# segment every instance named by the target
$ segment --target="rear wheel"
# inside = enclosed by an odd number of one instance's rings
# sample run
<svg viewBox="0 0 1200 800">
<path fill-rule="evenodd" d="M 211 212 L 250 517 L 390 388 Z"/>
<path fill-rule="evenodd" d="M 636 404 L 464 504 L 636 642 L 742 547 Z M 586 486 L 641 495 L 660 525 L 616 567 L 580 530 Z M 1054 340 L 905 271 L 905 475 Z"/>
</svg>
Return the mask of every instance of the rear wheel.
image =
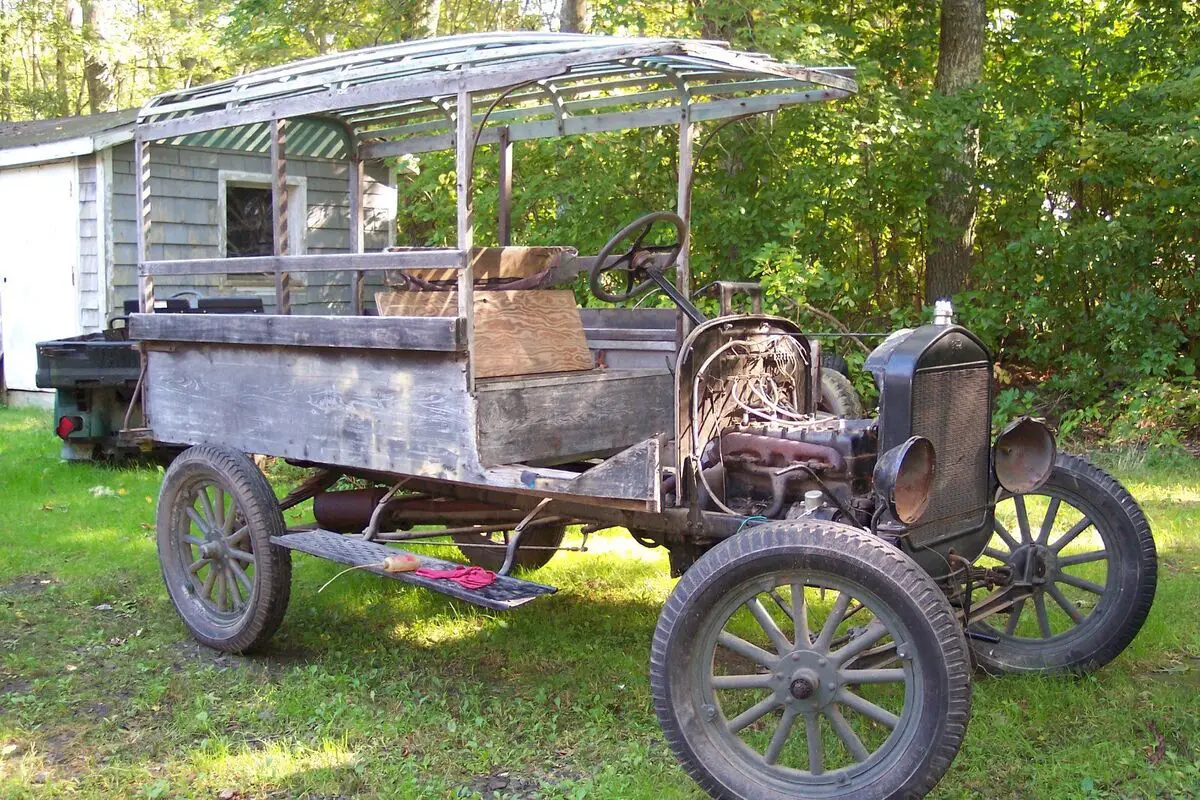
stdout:
<svg viewBox="0 0 1200 800">
<path fill-rule="evenodd" d="M 171 600 L 187 628 L 201 643 L 226 652 L 243 652 L 263 645 L 280 625 L 290 598 L 291 561 L 289 551 L 271 542 L 271 537 L 285 534 L 284 522 L 277 500 L 265 477 L 244 453 L 210 445 L 200 445 L 184 451 L 167 469 L 159 496 L 157 519 L 157 546 L 163 576 Z"/>
<path fill-rule="evenodd" d="M 1146 618 L 1155 595 L 1157 567 L 1156 550 L 1148 522 L 1134 499 L 1113 477 L 1079 457 L 1060 453 L 1050 477 L 1037 491 L 1022 495 L 1003 495 L 997 506 L 994 535 L 979 563 L 983 566 L 1008 565 L 1016 582 L 1027 584 L 1032 594 L 1016 602 L 1009 612 L 971 627 L 996 642 L 975 638 L 970 642 L 977 661 L 985 670 L 996 672 L 1088 672 L 1113 660 L 1135 637 Z"/>
<path fill-rule="evenodd" d="M 929 576 L 896 548 L 863 532 L 833 523 L 781 523 L 762 526 L 714 546 L 683 576 L 661 613 L 651 651 L 651 685 L 655 708 L 669 744 L 690 775 L 713 797 L 767 800 L 790 798 L 885 798 L 922 795 L 936 785 L 960 747 L 969 715 L 970 676 L 966 642 L 947 600 Z"/>
<path fill-rule="evenodd" d="M 522 533 L 514 564 L 514 568 L 530 570 L 545 566 L 556 553 L 565 535 L 566 526 L 551 524 L 531 527 Z M 462 533 L 453 535 L 452 539 L 471 564 L 496 572 L 503 566 L 506 553 L 505 547 L 511 532 L 500 533 Z"/>
<path fill-rule="evenodd" d="M 821 370 L 821 393 L 818 410 L 831 414 L 837 417 L 851 419 L 861 419 L 864 415 L 862 402 L 850 380 L 842 373 L 831 370 Z"/>
</svg>

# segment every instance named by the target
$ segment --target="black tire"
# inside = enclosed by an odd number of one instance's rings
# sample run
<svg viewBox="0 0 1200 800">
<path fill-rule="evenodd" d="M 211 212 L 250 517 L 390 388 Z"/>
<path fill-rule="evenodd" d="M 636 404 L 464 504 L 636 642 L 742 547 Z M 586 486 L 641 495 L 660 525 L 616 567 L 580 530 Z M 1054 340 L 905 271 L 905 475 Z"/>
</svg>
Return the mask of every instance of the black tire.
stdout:
<svg viewBox="0 0 1200 800">
<path fill-rule="evenodd" d="M 781 800 L 801 797 L 873 799 L 922 796 L 940 780 L 959 750 L 968 723 L 970 704 L 970 661 L 963 631 L 942 591 L 918 565 L 893 546 L 855 528 L 828 522 L 767 523 L 720 543 L 698 560 L 677 584 L 661 613 L 652 644 L 650 673 L 653 702 L 668 744 L 691 777 L 712 797 Z M 712 632 L 732 606 L 731 621 L 759 600 L 766 587 L 789 584 L 793 600 L 774 598 L 780 609 L 795 605 L 795 586 L 802 586 L 810 598 L 814 586 L 838 589 L 837 609 L 842 592 L 852 593 L 877 618 L 858 633 L 852 627 L 840 638 L 853 642 L 879 621 L 892 636 L 892 658 L 865 663 L 865 669 L 899 661 L 901 669 L 872 671 L 904 674 L 903 705 L 877 749 L 849 759 L 850 764 L 825 771 L 826 746 L 817 744 L 815 762 L 811 743 L 831 739 L 820 732 L 823 719 L 841 742 L 847 741 L 830 721 L 835 713 L 845 728 L 842 688 L 874 682 L 846 680 L 845 668 L 857 669 L 871 651 L 863 651 L 819 661 L 820 669 L 834 671 L 797 688 L 808 656 L 830 652 L 824 630 L 804 648 L 787 651 L 790 641 L 774 645 L 778 660 L 753 674 L 713 677 L 717 668 L 727 669 L 731 651 L 718 650 L 715 642 L 729 631 Z M 782 757 L 795 729 L 784 729 L 782 744 L 775 745 L 788 713 L 793 721 L 803 712 L 808 770 L 792 768 Z M 743 728 L 761 741 L 768 731 L 758 730 L 764 702 L 786 703 L 764 754 L 740 739 Z M 732 721 L 727 719 L 718 691 L 749 689 L 770 693 Z M 720 681 L 755 681 L 755 687 L 716 684 Z M 831 634 L 848 624 L 844 609 Z M 746 729 L 736 720 L 760 713 Z M 697 689 L 707 674 L 710 694 Z M 835 698 L 821 700 L 821 692 L 836 692 Z M 805 631 L 810 614 L 802 602 Z M 785 614 L 793 621 L 800 615 L 799 609 Z M 867 636 L 867 647 L 881 640 Z M 776 642 L 760 619 L 768 640 Z M 801 640 L 798 624 L 792 639 Z"/>
<path fill-rule="evenodd" d="M 1045 538 L 1044 546 L 1058 549 L 1046 566 L 1047 577 L 1032 597 L 1033 615 L 1029 614 L 1030 601 L 1011 612 L 972 628 L 999 638 L 999 642 L 970 641 L 977 662 L 983 670 L 995 673 L 1086 673 L 1102 667 L 1122 652 L 1137 635 L 1149 612 L 1156 592 L 1157 556 L 1150 526 L 1137 502 L 1112 476 L 1078 456 L 1060 453 L 1050 476 L 1039 490 L 1019 497 L 1027 520 L 1018 550 L 1013 551 L 997 532 L 981 564 L 992 558 L 1021 568 L 1026 535 L 1035 544 Z M 1052 528 L 1070 527 L 1056 537 L 1053 530 L 1029 518 L 1029 500 L 1039 495 L 1047 497 L 1046 518 L 1053 504 Z M 1102 550 L 1088 549 L 1082 534 L 1093 529 L 1101 540 Z M 1001 510 L 1006 500 L 1015 505 L 1018 498 L 1005 494 L 997 509 Z M 1085 552 L 1062 556 L 1066 544 Z M 1051 634 L 1046 638 L 1039 603 L 1045 609 L 1044 618 Z M 1080 526 L 1085 526 L 1064 543 L 1063 539 Z M 1030 616 L 1034 617 L 1037 630 L 1031 630 Z M 1102 552 L 1106 556 L 1082 562 Z"/>
<path fill-rule="evenodd" d="M 245 652 L 264 645 L 280 625 L 290 598 L 291 552 L 271 542 L 271 537 L 285 534 L 285 524 L 276 498 L 264 475 L 245 453 L 211 445 L 201 445 L 187 449 L 174 460 L 166 472 L 158 500 L 157 541 L 161 570 L 170 598 L 186 627 L 199 642 L 224 652 Z"/>
<path fill-rule="evenodd" d="M 861 419 L 864 415 L 862 403 L 850 380 L 844 375 L 836 371 L 823 369 L 821 373 L 821 397 L 817 409 L 840 418 L 855 419 Z"/>
<path fill-rule="evenodd" d="M 527 549 L 526 544 L 540 548 L 555 548 L 560 546 L 567 528 L 561 525 L 544 525 L 529 528 L 523 533 L 516 555 L 514 568 L 526 570 L 538 569 L 546 565 L 557 551 L 552 549 Z M 462 533 L 451 536 L 459 549 L 472 565 L 478 566 L 496 572 L 502 568 L 505 558 L 505 550 L 497 547 L 483 547 L 479 544 L 499 544 L 491 538 L 489 534 Z"/>
<path fill-rule="evenodd" d="M 820 356 L 821 369 L 834 371 L 848 378 L 849 376 L 849 365 L 846 359 L 841 355 L 837 353 L 827 352 L 822 352 Z"/>
</svg>

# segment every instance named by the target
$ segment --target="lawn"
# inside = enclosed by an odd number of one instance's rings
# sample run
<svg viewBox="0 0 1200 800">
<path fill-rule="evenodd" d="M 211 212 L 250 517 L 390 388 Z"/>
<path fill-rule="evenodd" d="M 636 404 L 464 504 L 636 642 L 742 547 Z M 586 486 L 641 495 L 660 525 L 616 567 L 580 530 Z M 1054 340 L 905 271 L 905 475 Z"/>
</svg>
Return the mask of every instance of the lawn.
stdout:
<svg viewBox="0 0 1200 800">
<path fill-rule="evenodd" d="M 297 554 L 291 607 L 269 650 L 252 658 L 230 657 L 199 647 L 186 635 L 161 586 L 153 538 L 154 503 L 162 471 L 61 463 L 46 414 L 0 408 L 0 797 L 511 797 L 690 798 L 699 794 L 666 749 L 648 699 L 648 645 L 660 606 L 671 587 L 665 556 L 617 535 L 592 538 L 589 554 L 561 553 L 537 578 L 560 587 L 560 594 L 510 613 L 489 612 L 368 575 L 349 573 L 318 594 L 337 566 Z M 943 798 L 1196 797 L 1200 776 L 1200 461 L 1156 458 L 1146 462 L 1127 458 L 1107 463 L 1144 505 L 1155 531 L 1161 561 L 1157 602 L 1139 638 L 1115 663 L 1088 678 L 979 678 L 975 685 L 973 718 L 963 750 L 935 794 Z"/>
</svg>

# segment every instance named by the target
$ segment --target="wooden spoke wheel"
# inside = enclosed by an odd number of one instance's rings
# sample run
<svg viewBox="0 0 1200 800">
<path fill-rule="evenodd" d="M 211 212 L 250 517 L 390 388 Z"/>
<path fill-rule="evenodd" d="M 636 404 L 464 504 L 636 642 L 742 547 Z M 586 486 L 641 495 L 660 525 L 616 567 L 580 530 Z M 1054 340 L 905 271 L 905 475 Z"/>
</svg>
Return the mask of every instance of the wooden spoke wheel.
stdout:
<svg viewBox="0 0 1200 800">
<path fill-rule="evenodd" d="M 886 798 L 924 795 L 942 777 L 961 744 L 970 710 L 970 670 L 965 637 L 946 598 L 926 572 L 896 548 L 864 532 L 834 523 L 771 523 L 727 539 L 705 554 L 685 573 L 663 609 L 654 637 L 651 660 L 652 697 L 668 742 L 691 776 L 714 797 L 780 800 L 787 798 Z M 889 668 L 864 666 L 863 657 L 886 648 L 895 655 Z"/>
<path fill-rule="evenodd" d="M 191 447 L 173 461 L 165 475 L 159 498 L 157 520 L 157 546 L 163 576 L 170 598 L 185 625 L 197 640 L 211 647 L 228 652 L 245 652 L 266 642 L 279 626 L 289 601 L 291 566 L 289 551 L 272 543 L 270 538 L 285 533 L 283 518 L 277 501 L 265 477 L 244 453 L 208 445 Z"/>
<path fill-rule="evenodd" d="M 1043 486 L 1029 494 L 1003 495 L 997 505 L 993 536 L 977 564 L 981 566 L 1006 565 L 1012 572 L 1014 583 L 1029 590 L 1029 595 L 1015 603 L 1008 612 L 971 626 L 982 635 L 970 640 L 977 662 L 986 670 L 1000 672 L 1087 672 L 1110 662 L 1132 641 L 1146 619 L 1156 591 L 1156 550 L 1148 522 L 1135 501 L 1114 478 L 1080 458 L 1060 453 L 1052 473 Z"/>
</svg>

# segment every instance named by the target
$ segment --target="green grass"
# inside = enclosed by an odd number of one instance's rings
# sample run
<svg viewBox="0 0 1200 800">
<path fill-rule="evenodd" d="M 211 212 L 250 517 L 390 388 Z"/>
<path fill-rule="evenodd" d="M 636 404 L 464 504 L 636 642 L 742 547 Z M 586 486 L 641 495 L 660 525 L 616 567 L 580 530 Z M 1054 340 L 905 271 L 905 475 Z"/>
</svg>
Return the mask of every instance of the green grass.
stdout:
<svg viewBox="0 0 1200 800">
<path fill-rule="evenodd" d="M 60 463 L 45 414 L 0 409 L 0 797 L 213 797 L 226 788 L 243 797 L 529 797 L 684 798 L 699 795 L 666 749 L 650 706 L 647 675 L 648 646 L 659 608 L 671 587 L 664 556 L 620 536 L 598 538 L 589 554 L 560 554 L 538 577 L 562 588 L 558 595 L 508 614 L 491 613 L 367 575 L 348 574 L 317 595 L 337 566 L 297 555 L 291 607 L 268 652 L 253 658 L 222 656 L 194 645 L 178 620 L 160 583 L 153 538 L 154 503 L 161 471 Z M 1200 772 L 1200 462 L 1114 465 L 1150 516 L 1161 552 L 1160 590 L 1148 623 L 1130 649 L 1109 667 L 1088 678 L 984 678 L 976 681 L 973 718 L 963 750 L 936 793 L 943 798 L 1195 797 Z"/>
</svg>

